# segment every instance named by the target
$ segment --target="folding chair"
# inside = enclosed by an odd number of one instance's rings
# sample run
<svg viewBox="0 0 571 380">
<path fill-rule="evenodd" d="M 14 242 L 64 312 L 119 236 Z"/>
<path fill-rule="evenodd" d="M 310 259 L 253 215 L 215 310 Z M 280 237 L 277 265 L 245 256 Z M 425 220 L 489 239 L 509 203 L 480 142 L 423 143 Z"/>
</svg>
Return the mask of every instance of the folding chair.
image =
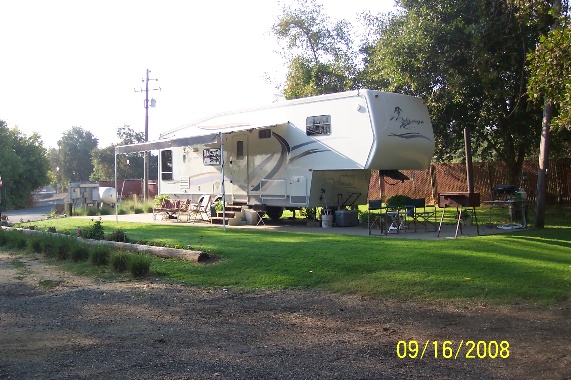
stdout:
<svg viewBox="0 0 571 380">
<path fill-rule="evenodd" d="M 189 209 L 189 219 L 192 219 L 193 223 L 198 217 L 202 220 L 209 220 L 209 211 L 211 196 L 209 195 L 203 195 L 199 198 L 199 202 L 195 204 L 190 204 Z"/>
<path fill-rule="evenodd" d="M 180 201 L 179 208 L 177 215 L 177 221 L 181 221 L 181 219 L 183 215 L 187 217 L 187 222 L 191 221 L 190 220 L 190 213 L 189 209 L 190 205 L 190 200 L 186 199 L 184 199 Z"/>
<path fill-rule="evenodd" d="M 436 207 L 433 205 L 426 205 L 425 198 L 415 198 L 408 201 L 406 206 L 407 210 L 406 212 L 408 216 L 412 218 L 412 220 L 409 224 L 412 222 L 414 225 L 415 233 L 417 230 L 417 224 L 423 225 L 426 232 L 428 229 L 428 225 L 432 225 L 434 227 L 434 231 L 436 231 L 437 220 L 436 219 Z"/>
<path fill-rule="evenodd" d="M 376 224 L 381 232 L 383 231 L 382 224 L 383 226 L 382 216 L 381 218 L 382 200 L 369 200 L 368 205 L 368 216 L 367 220 L 368 228 L 368 234 L 371 235 L 371 228 Z M 371 211 L 375 211 L 378 210 L 378 213 L 374 213 Z"/>
<path fill-rule="evenodd" d="M 265 222 L 263 220 L 263 216 L 265 215 L 266 211 L 266 206 L 264 205 L 253 205 L 252 208 L 256 213 L 258 216 L 258 221 L 256 225 L 256 226 L 260 225 L 260 223 L 265 226 Z"/>
<path fill-rule="evenodd" d="M 384 214 L 386 218 L 386 223 L 388 227 L 386 231 L 386 235 L 390 232 L 395 232 L 398 234 L 403 229 L 406 233 L 407 227 L 407 209 L 400 206 L 388 205 L 383 208 L 386 210 Z"/>
</svg>

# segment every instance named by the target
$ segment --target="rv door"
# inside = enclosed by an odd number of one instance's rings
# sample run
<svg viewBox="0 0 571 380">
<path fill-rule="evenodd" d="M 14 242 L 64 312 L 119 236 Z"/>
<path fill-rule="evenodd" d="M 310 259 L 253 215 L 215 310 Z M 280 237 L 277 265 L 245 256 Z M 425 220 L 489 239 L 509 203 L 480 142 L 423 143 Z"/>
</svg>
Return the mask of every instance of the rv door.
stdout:
<svg viewBox="0 0 571 380">
<path fill-rule="evenodd" d="M 229 144 L 225 148 L 226 168 L 228 168 L 228 172 L 227 176 L 231 183 L 231 187 L 232 197 L 234 202 L 242 202 L 247 203 L 248 199 L 248 185 L 249 181 L 248 174 L 248 134 L 230 134 Z"/>
</svg>

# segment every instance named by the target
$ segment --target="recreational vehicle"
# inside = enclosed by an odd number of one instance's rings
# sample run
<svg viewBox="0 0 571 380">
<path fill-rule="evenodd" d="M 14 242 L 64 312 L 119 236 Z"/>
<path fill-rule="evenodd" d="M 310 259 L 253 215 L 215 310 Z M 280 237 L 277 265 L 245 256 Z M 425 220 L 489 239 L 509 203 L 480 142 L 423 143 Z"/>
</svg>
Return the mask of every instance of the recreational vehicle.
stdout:
<svg viewBox="0 0 571 380">
<path fill-rule="evenodd" d="M 224 194 L 226 203 L 263 207 L 271 218 L 278 218 L 284 209 L 295 209 L 306 207 L 336 208 L 366 204 L 371 170 L 379 170 L 389 175 L 402 170 L 416 170 L 426 168 L 430 163 L 434 150 L 434 136 L 427 108 L 422 99 L 404 95 L 364 89 L 278 102 L 257 108 L 218 114 L 163 134 L 158 141 L 115 148 L 117 153 L 147 150 L 159 150 L 158 192 L 174 198 L 196 200 L 206 193 L 214 197 Z"/>
</svg>

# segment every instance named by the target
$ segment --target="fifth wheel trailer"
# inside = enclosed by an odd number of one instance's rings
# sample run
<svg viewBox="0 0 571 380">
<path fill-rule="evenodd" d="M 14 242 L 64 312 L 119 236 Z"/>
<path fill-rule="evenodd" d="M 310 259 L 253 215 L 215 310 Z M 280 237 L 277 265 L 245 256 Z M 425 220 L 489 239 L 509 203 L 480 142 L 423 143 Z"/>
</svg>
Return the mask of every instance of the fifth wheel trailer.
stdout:
<svg viewBox="0 0 571 380">
<path fill-rule="evenodd" d="M 406 95 L 364 89 L 273 103 L 262 107 L 217 114 L 163 134 L 159 141 L 116 147 L 116 154 L 147 150 L 159 150 L 158 192 L 174 198 L 197 200 L 201 195 L 208 194 L 215 196 L 225 193 L 226 202 L 251 205 L 264 205 L 270 215 L 280 215 L 283 208 L 293 209 L 304 207 L 339 207 L 366 204 L 371 170 L 380 170 L 386 173 L 394 173 L 400 170 L 418 170 L 428 167 L 434 152 L 434 136 L 427 108 L 422 99 Z"/>
</svg>

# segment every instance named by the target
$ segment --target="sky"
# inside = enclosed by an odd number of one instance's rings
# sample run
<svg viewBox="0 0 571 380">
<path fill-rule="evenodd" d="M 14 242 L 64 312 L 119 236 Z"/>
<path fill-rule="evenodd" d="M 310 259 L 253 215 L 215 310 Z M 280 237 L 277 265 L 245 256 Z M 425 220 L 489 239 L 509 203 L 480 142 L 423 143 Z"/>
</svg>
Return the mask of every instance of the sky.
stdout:
<svg viewBox="0 0 571 380">
<path fill-rule="evenodd" d="M 149 140 L 157 139 L 160 134 L 216 113 L 272 103 L 280 92 L 276 87 L 285 81 L 286 63 L 280 55 L 276 39 L 271 33 L 271 28 L 281 13 L 282 6 L 293 1 L 251 0 L 236 1 L 230 0 L 207 1 L 175 0 L 152 1 L 146 0 L 108 0 L 88 1 L 66 0 L 0 0 L 0 119 L 28 136 L 35 132 L 39 133 L 46 148 L 55 147 L 64 132 L 76 126 L 89 131 L 99 140 L 99 147 L 105 147 L 117 142 L 116 132 L 118 127 L 128 125 L 136 131 L 144 131 L 145 120 L 144 95 L 146 70 L 151 69 L 149 87 L 158 91 L 149 91 L 149 99 L 156 99 L 156 107 L 149 109 Z M 320 0 L 326 14 L 333 20 L 346 19 L 357 27 L 357 15 L 364 11 L 375 13 L 391 11 L 393 0 L 353 0 L 347 3 L 336 0 Z"/>
</svg>

